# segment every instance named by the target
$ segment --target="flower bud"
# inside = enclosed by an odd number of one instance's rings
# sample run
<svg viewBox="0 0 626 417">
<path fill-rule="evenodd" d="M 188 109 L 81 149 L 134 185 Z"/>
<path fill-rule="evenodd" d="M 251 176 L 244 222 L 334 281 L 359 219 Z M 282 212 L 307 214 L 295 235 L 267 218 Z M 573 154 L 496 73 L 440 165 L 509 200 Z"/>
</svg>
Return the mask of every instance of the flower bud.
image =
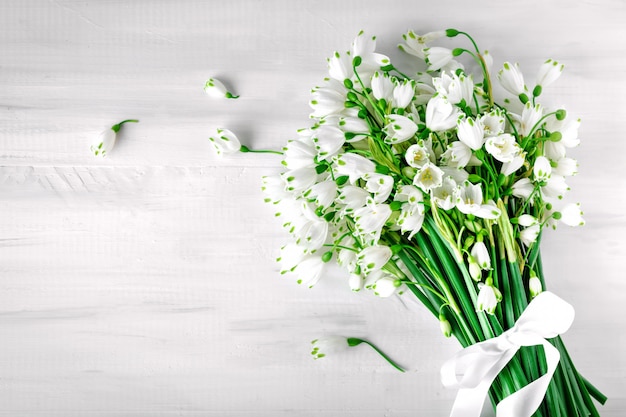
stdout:
<svg viewBox="0 0 626 417">
<path fill-rule="evenodd" d="M 529 290 L 531 298 L 531 299 L 534 298 L 543 291 L 541 282 L 539 278 L 535 275 L 534 271 L 531 271 L 531 277 L 529 280 Z"/>
<path fill-rule="evenodd" d="M 446 337 L 450 337 L 452 333 L 452 328 L 450 323 L 443 314 L 440 314 L 439 317 L 440 327 L 442 334 Z"/>
<path fill-rule="evenodd" d="M 482 277 L 482 273 L 480 265 L 477 263 L 473 256 L 469 255 L 468 260 L 469 264 L 468 267 L 470 275 L 474 281 L 480 281 Z"/>
<path fill-rule="evenodd" d="M 204 88 L 205 93 L 211 97 L 216 98 L 220 98 L 235 99 L 239 97 L 234 95 L 228 91 L 221 81 L 213 78 L 209 78 L 206 82 Z"/>
</svg>

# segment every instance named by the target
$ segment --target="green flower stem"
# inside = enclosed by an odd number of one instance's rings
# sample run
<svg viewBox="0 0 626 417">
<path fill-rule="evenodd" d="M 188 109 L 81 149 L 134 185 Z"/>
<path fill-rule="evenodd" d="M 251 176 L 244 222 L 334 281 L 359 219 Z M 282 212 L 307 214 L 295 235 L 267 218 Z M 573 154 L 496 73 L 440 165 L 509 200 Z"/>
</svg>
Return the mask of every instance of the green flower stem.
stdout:
<svg viewBox="0 0 626 417">
<path fill-rule="evenodd" d="M 126 123 L 132 122 L 133 123 L 137 123 L 140 121 L 136 119 L 128 119 L 123 121 L 122 121 L 117 124 L 113 125 L 111 128 L 113 131 L 117 133 L 121 128 L 122 125 Z"/>
<path fill-rule="evenodd" d="M 358 338 L 348 338 L 347 341 L 349 346 L 353 347 L 361 344 L 365 344 L 369 346 L 388 362 L 388 363 L 401 372 L 405 372 L 405 370 L 381 350 L 376 346 L 370 342 L 366 340 Z"/>
<path fill-rule="evenodd" d="M 241 145 L 240 152 L 245 153 L 267 153 L 272 154 L 283 155 L 283 152 L 279 151 L 271 150 L 254 150 L 247 147 L 248 146 Z"/>
</svg>

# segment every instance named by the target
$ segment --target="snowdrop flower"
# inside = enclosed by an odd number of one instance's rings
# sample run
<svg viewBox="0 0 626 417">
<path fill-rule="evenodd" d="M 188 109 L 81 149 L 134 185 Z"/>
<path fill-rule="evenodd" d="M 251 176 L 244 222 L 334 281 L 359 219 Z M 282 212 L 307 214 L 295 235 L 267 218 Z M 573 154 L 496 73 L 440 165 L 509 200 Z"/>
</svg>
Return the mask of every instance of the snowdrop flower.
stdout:
<svg viewBox="0 0 626 417">
<path fill-rule="evenodd" d="M 304 167 L 286 171 L 281 174 L 281 176 L 285 185 L 285 190 L 295 194 L 299 194 L 305 191 L 316 183 L 318 176 L 315 168 L 309 167 Z"/>
<path fill-rule="evenodd" d="M 395 86 L 393 90 L 392 99 L 392 106 L 395 108 L 400 108 L 404 109 L 410 104 L 413 99 L 415 92 L 415 80 L 404 80 L 402 83 L 396 82 Z"/>
<path fill-rule="evenodd" d="M 525 200 L 529 199 L 534 190 L 534 186 L 531 182 L 529 178 L 522 178 L 512 185 L 512 195 L 521 199 Z M 532 205 L 532 200 L 531 203 Z"/>
<path fill-rule="evenodd" d="M 312 346 L 311 354 L 314 359 L 318 359 L 326 357 L 329 354 L 337 353 L 345 351 L 350 347 L 347 338 L 339 336 L 330 336 L 328 337 L 316 339 L 311 342 Z"/>
<path fill-rule="evenodd" d="M 482 190 L 480 184 L 473 184 L 467 181 L 459 188 L 459 199 L 457 204 L 457 208 L 463 213 L 468 214 L 475 214 L 480 208 L 482 204 L 483 197 Z"/>
<path fill-rule="evenodd" d="M 281 176 L 277 174 L 278 175 L 262 176 L 262 185 L 261 189 L 267 196 L 264 201 L 269 203 L 270 202 L 275 204 L 279 202 L 285 198 L 291 198 L 291 193 L 287 192 L 285 188 L 285 183 Z"/>
<path fill-rule="evenodd" d="M 315 159 L 317 152 L 313 143 L 310 139 L 305 140 L 290 140 L 283 149 L 283 159 L 282 164 L 289 169 L 295 169 L 307 167 L 314 167 L 316 164 Z"/>
<path fill-rule="evenodd" d="M 423 193 L 416 187 L 412 185 L 399 185 L 397 191 L 395 195 L 395 200 L 408 203 L 404 206 L 410 206 L 418 210 L 420 214 L 424 214 L 423 197 Z"/>
<path fill-rule="evenodd" d="M 464 169 L 460 168 L 456 168 L 448 166 L 440 166 L 440 169 L 444 172 L 444 176 L 452 178 L 457 184 L 461 184 L 468 180 L 470 174 Z"/>
<path fill-rule="evenodd" d="M 383 227 L 393 212 L 388 204 L 376 204 L 373 200 L 369 199 L 365 206 L 354 211 L 354 215 L 356 230 L 362 237 L 367 238 L 368 242 L 372 244 L 378 241 Z"/>
<path fill-rule="evenodd" d="M 312 90 L 312 97 L 309 103 L 310 107 L 314 110 L 310 117 L 322 117 L 339 113 L 345 108 L 346 94 L 345 87 L 337 81 L 333 79 L 328 79 L 323 87 L 317 87 Z"/>
<path fill-rule="evenodd" d="M 219 128 L 213 129 L 210 134 L 209 139 L 214 146 L 218 155 L 231 154 L 237 152 L 241 149 L 241 145 L 238 139 L 234 133 L 227 129 Z"/>
<path fill-rule="evenodd" d="M 498 72 L 497 77 L 502 87 L 512 94 L 518 96 L 524 93 L 526 89 L 523 76 L 517 63 L 513 65 L 509 62 L 505 62 L 502 69 Z"/>
<path fill-rule="evenodd" d="M 536 240 L 538 236 L 541 229 L 538 221 L 535 217 L 525 214 L 518 217 L 518 224 L 524 227 L 520 232 L 520 239 L 525 246 L 530 247 Z"/>
<path fill-rule="evenodd" d="M 578 163 L 575 159 L 564 157 L 559 159 L 555 163 L 556 166 L 552 168 L 552 172 L 556 174 L 564 177 L 576 175 L 578 171 Z"/>
<path fill-rule="evenodd" d="M 129 119 L 121 122 L 112 126 L 112 127 L 101 132 L 97 139 L 91 144 L 90 148 L 91 152 L 93 152 L 95 156 L 99 156 L 104 157 L 112 150 L 115 145 L 117 137 L 117 134 L 121 128 L 122 125 L 129 122 L 137 123 L 139 121 L 134 119 Z M 220 152 L 218 148 L 218 155 Z"/>
<path fill-rule="evenodd" d="M 446 100 L 440 97 L 433 97 L 428 103 L 426 109 L 426 126 L 432 131 L 443 131 L 448 130 L 456 126 L 458 115 L 458 109 Z"/>
<path fill-rule="evenodd" d="M 457 104 L 463 101 L 466 103 L 470 103 L 473 98 L 474 84 L 472 79 L 464 74 L 457 75 L 454 71 L 450 76 L 447 72 L 443 72 L 440 77 L 434 77 L 432 80 L 433 85 L 440 96 L 453 104 Z"/>
<path fill-rule="evenodd" d="M 455 181 L 450 177 L 445 177 L 442 185 L 432 190 L 432 199 L 438 206 L 444 210 L 451 210 L 457 204 L 458 198 L 458 187 Z"/>
<path fill-rule="evenodd" d="M 552 173 L 549 178 L 546 182 L 542 184 L 541 189 L 541 193 L 545 200 L 549 202 L 554 202 L 562 199 L 564 195 L 569 189 L 564 177 Z"/>
<path fill-rule="evenodd" d="M 206 94 L 213 98 L 218 98 L 237 99 L 239 96 L 234 95 L 228 91 L 222 82 L 218 80 L 213 78 L 209 78 L 205 83 L 204 90 Z"/>
<path fill-rule="evenodd" d="M 417 131 L 417 125 L 412 120 L 407 117 L 395 114 L 387 115 L 387 124 L 384 126 L 383 131 L 386 135 L 384 141 L 389 144 L 395 144 L 403 142 L 413 137 Z"/>
<path fill-rule="evenodd" d="M 299 264 L 306 255 L 304 248 L 294 243 L 290 243 L 280 248 L 280 256 L 275 260 L 281 264 L 280 274 L 285 274 L 289 272 L 293 272 L 298 264 Z"/>
<path fill-rule="evenodd" d="M 535 181 L 540 183 L 545 182 L 550 178 L 552 171 L 551 167 L 550 162 L 545 156 L 540 156 L 536 158 L 533 168 L 533 176 Z"/>
<path fill-rule="evenodd" d="M 480 120 L 476 120 L 470 117 L 457 120 L 457 135 L 460 141 L 473 150 L 481 149 L 485 141 L 484 136 L 484 129 Z"/>
<path fill-rule="evenodd" d="M 529 136 L 534 132 L 533 129 L 542 117 L 543 113 L 543 109 L 541 105 L 537 104 L 533 106 L 531 102 L 527 102 L 524 107 L 520 120 L 519 133 L 522 136 Z"/>
<path fill-rule="evenodd" d="M 549 59 L 543 63 L 538 72 L 536 80 L 536 85 L 541 87 L 545 87 L 551 84 L 559 78 L 564 68 L 564 65 L 557 63 L 559 62 Z"/>
<path fill-rule="evenodd" d="M 377 70 L 373 75 L 371 79 L 371 83 L 372 93 L 377 100 L 383 99 L 389 103 L 393 97 L 394 85 L 388 74 L 384 73 L 382 75 Z"/>
<path fill-rule="evenodd" d="M 430 47 L 423 50 L 424 52 L 426 62 L 428 65 L 428 71 L 435 71 L 439 70 L 449 64 L 453 59 L 452 50 L 442 47 Z"/>
<path fill-rule="evenodd" d="M 352 61 L 352 57 L 347 53 L 342 55 L 335 51 L 332 57 L 328 59 L 328 65 L 329 75 L 334 79 L 342 83 L 347 79 L 351 79 L 353 74 Z"/>
<path fill-rule="evenodd" d="M 582 216 L 583 214 L 579 203 L 570 203 L 562 208 L 560 211 L 560 221 L 566 225 L 574 227 L 579 226 L 584 226 L 585 222 Z"/>
<path fill-rule="evenodd" d="M 338 127 L 325 125 L 322 125 L 312 131 L 312 139 L 318 154 L 318 160 L 325 160 L 337 154 L 345 142 L 345 134 Z"/>
<path fill-rule="evenodd" d="M 396 224 L 400 227 L 401 233 L 409 232 L 408 239 L 412 239 L 414 235 L 418 233 L 421 229 L 425 218 L 422 204 L 416 205 L 407 203 L 402 205 L 401 212 L 397 219 Z"/>
<path fill-rule="evenodd" d="M 485 244 L 481 241 L 474 244 L 470 253 L 482 270 L 489 270 L 491 267 L 491 259 L 489 253 Z"/>
<path fill-rule="evenodd" d="M 428 44 L 440 38 L 445 36 L 445 31 L 440 31 L 430 32 L 423 35 L 417 35 L 412 30 L 402 36 L 406 43 L 404 44 L 399 44 L 398 47 L 404 52 L 422 59 L 425 59 L 424 49 L 428 47 Z"/>
<path fill-rule="evenodd" d="M 531 298 L 531 299 L 536 297 L 538 295 L 543 291 L 542 285 L 540 280 L 531 270 L 531 276 L 529 280 L 529 291 Z"/>
<path fill-rule="evenodd" d="M 324 271 L 326 263 L 323 261 L 321 256 L 315 255 L 308 255 L 297 265 L 293 272 L 298 275 L 297 284 L 303 284 L 309 288 L 312 288 L 320 279 Z"/>
<path fill-rule="evenodd" d="M 342 209 L 344 213 L 350 213 L 357 209 L 364 207 L 367 201 L 371 196 L 367 191 L 360 187 L 349 185 L 341 187 L 339 196 L 337 198 L 337 202 L 343 205 L 343 209 Z"/>
<path fill-rule="evenodd" d="M 480 283 L 478 284 L 479 290 L 477 301 L 478 306 L 477 311 L 484 311 L 489 314 L 494 314 L 497 305 L 501 300 L 502 296 L 499 290 L 491 285 L 490 285 Z"/>
<path fill-rule="evenodd" d="M 441 331 L 444 336 L 448 338 L 452 335 L 452 328 L 450 323 L 446 318 L 444 315 L 440 314 L 439 316 L 440 328 Z"/>
<path fill-rule="evenodd" d="M 394 180 L 391 176 L 375 173 L 368 173 L 363 176 L 363 179 L 366 181 L 365 188 L 368 192 L 375 194 L 373 199 L 375 203 L 381 203 L 387 200 L 393 189 L 394 184 Z"/>
<path fill-rule="evenodd" d="M 504 133 L 505 122 L 505 118 L 503 114 L 500 109 L 496 109 L 488 113 L 481 116 L 480 121 L 483 127 L 484 136 L 486 137 L 497 136 Z"/>
<path fill-rule="evenodd" d="M 348 284 L 350 289 L 355 292 L 356 292 L 360 291 L 363 287 L 364 281 L 364 277 L 360 274 L 354 273 L 350 273 L 348 280 Z"/>
<path fill-rule="evenodd" d="M 504 163 L 513 161 L 514 157 L 518 155 L 522 150 L 516 142 L 515 137 L 510 134 L 506 133 L 493 137 L 488 137 L 485 143 L 485 150 L 497 160 Z"/>
<path fill-rule="evenodd" d="M 370 273 L 382 269 L 387 262 L 391 259 L 392 253 L 391 249 L 389 247 L 380 245 L 373 245 L 365 248 L 358 253 L 357 258 L 357 263 L 361 268 L 361 272 L 366 276 Z"/>
<path fill-rule="evenodd" d="M 331 206 L 334 202 L 337 196 L 337 185 L 335 181 L 329 180 L 325 180 L 327 181 L 322 181 L 315 184 L 310 188 L 307 197 L 310 198 L 314 198 L 319 206 L 325 209 Z"/>
<path fill-rule="evenodd" d="M 370 130 L 369 126 L 365 120 L 360 118 L 355 114 L 351 114 L 350 110 L 354 109 L 347 109 L 343 112 L 348 114 L 344 116 L 339 117 L 337 125 L 343 132 L 350 132 L 355 134 L 353 138 L 346 138 L 346 142 L 354 142 L 360 140 L 364 138 L 366 134 L 369 134 Z"/>
<path fill-rule="evenodd" d="M 375 281 L 376 282 L 372 285 L 372 289 L 375 295 L 385 298 L 389 297 L 394 294 L 395 294 L 399 286 L 399 282 L 396 278 L 389 274 L 384 274 L 382 277 Z"/>
<path fill-rule="evenodd" d="M 352 53 L 353 57 L 361 57 L 361 62 L 359 66 L 359 71 L 364 80 L 365 81 L 369 80 L 372 73 L 379 68 L 390 64 L 390 59 L 385 55 L 375 52 L 376 46 L 376 37 L 367 35 L 364 31 L 360 31 L 358 35 L 354 40 L 352 44 Z"/>
<path fill-rule="evenodd" d="M 405 155 L 405 159 L 408 165 L 414 168 L 421 168 L 425 164 L 430 161 L 430 157 L 427 148 L 423 146 L 423 141 L 422 144 L 414 144 L 410 146 L 406 151 Z"/>
<path fill-rule="evenodd" d="M 503 175 L 508 176 L 512 174 L 522 167 L 525 161 L 525 153 L 521 152 L 513 157 L 513 159 L 509 162 L 502 163 L 501 172 Z"/>
<path fill-rule="evenodd" d="M 464 143 L 460 141 L 455 141 L 449 145 L 447 149 L 441 156 L 442 159 L 447 166 L 457 168 L 463 168 L 468 165 L 472 157 L 472 152 L 471 148 Z"/>
<path fill-rule="evenodd" d="M 344 153 L 332 158 L 337 176 L 348 176 L 350 184 L 353 184 L 367 173 L 371 173 L 375 171 L 375 164 L 369 159 L 354 153 Z"/>
<path fill-rule="evenodd" d="M 413 184 L 425 192 L 429 192 L 429 191 L 442 185 L 444 173 L 440 168 L 433 164 L 427 161 L 418 171 L 416 175 L 413 180 Z"/>
</svg>

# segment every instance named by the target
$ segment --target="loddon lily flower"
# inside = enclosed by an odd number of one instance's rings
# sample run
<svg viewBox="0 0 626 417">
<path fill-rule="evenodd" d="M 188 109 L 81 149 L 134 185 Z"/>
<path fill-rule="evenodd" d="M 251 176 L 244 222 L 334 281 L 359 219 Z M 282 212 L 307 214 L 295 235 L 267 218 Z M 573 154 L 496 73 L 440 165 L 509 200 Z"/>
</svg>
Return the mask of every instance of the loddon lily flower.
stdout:
<svg viewBox="0 0 626 417">
<path fill-rule="evenodd" d="M 213 98 L 217 98 L 236 99 L 240 97 L 238 95 L 234 95 L 230 92 L 227 89 L 221 81 L 217 79 L 213 78 L 209 78 L 206 82 L 204 88 L 205 93 L 209 96 Z"/>
<path fill-rule="evenodd" d="M 111 128 L 104 130 L 92 144 L 90 148 L 94 155 L 104 157 L 112 150 L 116 143 L 117 135 L 123 124 L 130 122 L 136 123 L 139 121 L 135 119 L 129 119 L 121 122 L 112 126 Z"/>
<path fill-rule="evenodd" d="M 218 155 L 221 156 L 226 154 L 230 154 L 235 153 L 241 150 L 241 146 L 240 142 L 235 134 L 231 131 L 227 129 L 221 128 L 216 128 L 210 133 L 209 140 L 214 146 Z"/>
</svg>

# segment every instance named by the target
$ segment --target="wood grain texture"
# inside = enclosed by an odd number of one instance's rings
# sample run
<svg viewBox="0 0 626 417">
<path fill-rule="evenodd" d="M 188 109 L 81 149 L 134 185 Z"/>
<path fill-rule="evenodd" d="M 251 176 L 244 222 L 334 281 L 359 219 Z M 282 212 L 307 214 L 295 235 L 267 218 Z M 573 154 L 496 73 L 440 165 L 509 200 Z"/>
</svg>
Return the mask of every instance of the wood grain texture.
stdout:
<svg viewBox="0 0 626 417">
<path fill-rule="evenodd" d="M 549 102 L 583 118 L 581 147 L 573 153 L 580 162 L 580 174 L 571 181 L 571 198 L 583 204 L 588 226 L 546 234 L 542 247 L 550 288 L 576 306 L 576 321 L 564 338 L 579 369 L 610 396 L 602 416 L 621 417 L 626 406 L 626 319 L 621 311 L 626 288 L 623 266 L 626 254 L 625 179 L 621 174 L 626 143 L 622 138 L 626 89 L 623 39 L 626 4 L 618 0 L 504 2 L 500 1 L 440 2 L 394 1 L 387 5 L 371 0 L 293 2 L 288 0 L 146 1 L 17 0 L 0 2 L 0 416 L 389 416 L 447 416 L 455 393 L 441 387 L 438 367 L 458 349 L 457 343 L 444 339 L 426 310 L 406 297 L 383 300 L 351 292 L 333 273 L 310 291 L 279 275 L 273 260 L 285 237 L 261 198 L 260 177 L 277 171 L 278 159 L 270 155 L 216 158 L 206 140 L 209 127 L 224 126 L 235 131 L 246 145 L 276 149 L 308 123 L 308 91 L 324 77 L 326 56 L 346 48 L 361 28 L 379 36 L 379 47 L 401 64 L 407 60 L 394 48 L 407 28 L 422 32 L 449 27 L 466 29 L 501 63 L 506 60 L 518 61 L 529 75 L 549 56 L 566 64 L 566 73 L 545 94 Z M 399 374 L 364 347 L 316 362 L 309 357 L 310 339 L 333 334 L 369 337 L 411 371 Z M 116 149 L 104 160 L 91 157 L 87 145 L 102 129 L 130 116 L 141 123 L 125 126 Z M 224 80 L 241 98 L 235 101 L 210 101 L 201 89 L 210 75 Z"/>
</svg>

